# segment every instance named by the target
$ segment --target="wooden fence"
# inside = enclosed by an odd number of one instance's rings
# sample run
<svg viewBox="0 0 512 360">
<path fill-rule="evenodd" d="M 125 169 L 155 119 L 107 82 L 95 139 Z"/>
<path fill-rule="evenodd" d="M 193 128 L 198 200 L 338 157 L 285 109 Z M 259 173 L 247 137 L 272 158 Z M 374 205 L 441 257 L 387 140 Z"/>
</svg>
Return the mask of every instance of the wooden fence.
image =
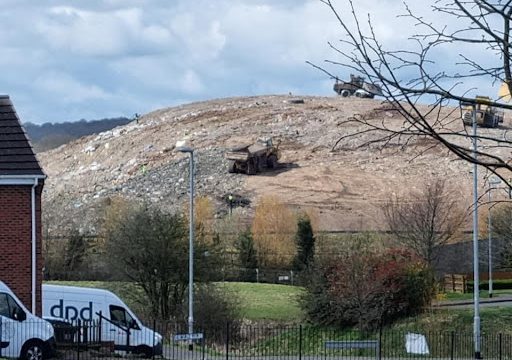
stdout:
<svg viewBox="0 0 512 360">
<path fill-rule="evenodd" d="M 463 274 L 448 274 L 444 276 L 443 286 L 445 292 L 456 292 L 463 293 L 467 292 L 467 275 Z"/>
</svg>

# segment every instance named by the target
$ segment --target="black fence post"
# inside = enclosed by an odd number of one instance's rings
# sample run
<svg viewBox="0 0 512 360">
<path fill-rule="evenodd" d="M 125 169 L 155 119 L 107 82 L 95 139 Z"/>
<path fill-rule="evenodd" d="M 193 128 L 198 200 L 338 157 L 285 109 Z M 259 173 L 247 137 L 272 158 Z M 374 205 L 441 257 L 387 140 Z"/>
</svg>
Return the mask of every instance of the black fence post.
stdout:
<svg viewBox="0 0 512 360">
<path fill-rule="evenodd" d="M 98 326 L 99 338 L 99 342 L 101 346 L 102 340 L 102 313 L 100 310 L 99 315 Z"/>
<path fill-rule="evenodd" d="M 302 360 L 302 336 L 303 338 L 302 330 L 302 326 L 300 323 L 299 328 L 299 360 Z"/>
<path fill-rule="evenodd" d="M 77 322 L 78 335 L 77 344 L 77 360 L 80 360 L 80 351 L 81 333 L 81 321 L 79 318 Z"/>
<path fill-rule="evenodd" d="M 151 358 L 154 359 L 155 355 L 155 350 L 154 352 L 155 346 L 156 328 L 156 320 L 154 317 L 153 322 L 153 342 L 152 340 L 153 349 Z M 163 351 L 163 343 L 162 345 L 162 353 Z"/>
<path fill-rule="evenodd" d="M 126 341 L 127 353 L 131 353 L 133 352 L 129 350 L 130 348 L 130 328 L 128 327 L 126 331 L 126 335 L 127 335 Z"/>
<path fill-rule="evenodd" d="M 205 360 L 206 350 L 206 343 L 205 339 L 204 330 L 200 331 L 203 333 L 203 338 L 200 340 L 202 345 L 202 360 Z"/>
<path fill-rule="evenodd" d="M 502 360 L 502 333 L 499 333 L 499 360 Z"/>
<path fill-rule="evenodd" d="M 226 342 L 225 353 L 226 351 L 225 358 L 227 360 L 229 360 L 229 347 L 230 333 L 230 329 L 229 322 L 230 321 L 226 322 Z"/>
<path fill-rule="evenodd" d="M 378 349 L 378 359 L 381 360 L 382 358 L 382 323 L 381 321 L 379 328 L 379 332 Z"/>
<path fill-rule="evenodd" d="M 450 355 L 450 359 L 453 360 L 454 360 L 454 350 L 455 336 L 455 332 L 453 331 L 451 331 L 451 340 Z"/>
<path fill-rule="evenodd" d="M 86 353 L 89 349 L 88 347 L 91 340 L 89 334 L 90 323 L 89 322 L 84 320 L 82 327 L 82 329 L 84 336 L 84 347 Z"/>
</svg>

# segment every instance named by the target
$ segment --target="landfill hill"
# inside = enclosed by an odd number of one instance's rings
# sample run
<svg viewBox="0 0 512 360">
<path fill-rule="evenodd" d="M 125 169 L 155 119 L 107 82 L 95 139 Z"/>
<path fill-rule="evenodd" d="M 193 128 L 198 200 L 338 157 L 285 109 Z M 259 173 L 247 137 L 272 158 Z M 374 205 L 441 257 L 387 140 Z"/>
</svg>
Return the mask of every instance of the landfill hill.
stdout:
<svg viewBox="0 0 512 360">
<path fill-rule="evenodd" d="M 115 197 L 147 201 L 169 210 L 182 209 L 188 197 L 188 155 L 177 152 L 174 147 L 177 141 L 186 139 L 188 145 L 195 149 L 197 194 L 210 197 L 215 205 L 217 216 L 228 213 L 227 194 L 232 193 L 249 205 L 236 210 L 249 219 L 259 198 L 266 195 L 275 195 L 295 209 L 315 214 L 317 230 L 341 231 L 381 230 L 385 229 L 380 206 L 394 194 L 404 194 L 419 187 L 433 177 L 443 177 L 462 202 L 469 202 L 471 195 L 471 165 L 457 159 L 440 146 L 434 147 L 429 139 L 412 139 L 407 147 L 393 144 L 383 151 L 376 145 L 357 147 L 378 136 L 365 133 L 346 140 L 333 150 L 333 146 L 341 136 L 362 130 L 359 126 L 339 124 L 358 113 L 379 121 L 384 117 L 399 127 L 404 122 L 399 114 L 380 100 L 336 97 L 302 97 L 280 96 L 258 96 L 211 100 L 157 110 L 142 116 L 139 120 L 96 135 L 87 136 L 38 155 L 48 178 L 45 184 L 43 202 L 46 231 L 57 233 L 72 221 L 82 228 L 94 233 L 101 215 L 98 209 Z M 281 159 L 278 169 L 251 176 L 227 173 L 228 163 L 224 158 L 225 150 L 244 143 L 251 143 L 263 136 L 280 140 Z M 453 126 L 463 128 L 459 113 L 455 112 Z M 481 129 L 497 136 L 506 129 Z M 497 155 L 510 156 L 510 150 L 496 149 Z M 511 121 L 506 117 L 504 127 Z"/>
</svg>

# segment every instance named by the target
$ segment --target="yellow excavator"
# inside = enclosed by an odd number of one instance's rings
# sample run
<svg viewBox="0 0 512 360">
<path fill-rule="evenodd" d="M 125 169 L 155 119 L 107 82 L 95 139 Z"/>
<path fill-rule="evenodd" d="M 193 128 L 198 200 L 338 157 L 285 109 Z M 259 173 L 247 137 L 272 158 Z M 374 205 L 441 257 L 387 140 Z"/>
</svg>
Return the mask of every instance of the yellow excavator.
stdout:
<svg viewBox="0 0 512 360">
<path fill-rule="evenodd" d="M 504 114 L 502 110 L 492 106 L 492 102 L 491 98 L 484 96 L 476 96 L 477 103 L 473 109 L 473 106 L 466 106 L 463 113 L 462 118 L 464 125 L 468 125 L 471 126 L 473 122 L 473 111 L 475 111 L 476 115 L 476 122 L 478 126 L 491 128 L 495 128 L 499 126 L 499 123 L 502 123 Z"/>
</svg>

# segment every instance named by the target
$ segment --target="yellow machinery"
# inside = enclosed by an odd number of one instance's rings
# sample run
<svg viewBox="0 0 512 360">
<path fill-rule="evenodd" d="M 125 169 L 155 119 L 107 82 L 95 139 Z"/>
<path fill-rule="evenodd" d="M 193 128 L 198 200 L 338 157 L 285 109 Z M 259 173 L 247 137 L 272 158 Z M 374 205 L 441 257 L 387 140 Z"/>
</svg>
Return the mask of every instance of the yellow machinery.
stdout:
<svg viewBox="0 0 512 360">
<path fill-rule="evenodd" d="M 491 128 L 495 128 L 499 126 L 499 123 L 503 123 L 503 111 L 491 105 L 492 101 L 489 97 L 483 96 L 477 96 L 476 98 L 477 102 L 475 106 L 474 110 L 476 114 L 476 121 L 478 126 Z M 464 125 L 472 125 L 473 121 L 473 106 L 466 106 L 462 117 Z"/>
</svg>

